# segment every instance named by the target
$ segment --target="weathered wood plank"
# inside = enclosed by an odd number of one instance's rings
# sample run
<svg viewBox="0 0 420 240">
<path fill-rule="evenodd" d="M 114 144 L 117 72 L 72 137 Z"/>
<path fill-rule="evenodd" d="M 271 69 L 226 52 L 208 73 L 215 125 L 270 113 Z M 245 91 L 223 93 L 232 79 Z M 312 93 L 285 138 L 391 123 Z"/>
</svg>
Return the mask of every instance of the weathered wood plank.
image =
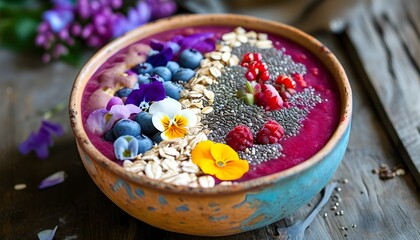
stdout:
<svg viewBox="0 0 420 240">
<path fill-rule="evenodd" d="M 404 11 L 398 5 L 388 4 L 377 5 L 373 4 L 366 8 L 360 8 L 358 15 L 353 17 L 346 32 L 347 36 L 353 45 L 356 55 L 355 61 L 360 59 L 364 73 L 367 78 L 366 85 L 383 120 L 385 126 L 411 172 L 420 186 L 420 77 L 418 69 L 404 45 L 419 41 L 419 37 L 414 34 L 408 35 L 404 38 L 415 38 L 409 41 L 404 41 L 401 35 L 414 31 L 400 31 L 396 29 L 408 29 L 413 27 L 406 21 L 399 22 L 397 18 L 390 16 L 389 11 L 384 7 L 389 7 L 396 11 Z"/>
</svg>

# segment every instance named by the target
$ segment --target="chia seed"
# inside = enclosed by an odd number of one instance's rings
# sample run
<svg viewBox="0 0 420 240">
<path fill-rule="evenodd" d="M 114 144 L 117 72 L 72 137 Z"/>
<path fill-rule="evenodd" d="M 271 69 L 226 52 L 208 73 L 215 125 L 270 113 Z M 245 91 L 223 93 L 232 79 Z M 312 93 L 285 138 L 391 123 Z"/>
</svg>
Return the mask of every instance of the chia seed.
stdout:
<svg viewBox="0 0 420 240">
<path fill-rule="evenodd" d="M 208 89 L 214 92 L 215 98 L 212 106 L 214 110 L 210 113 L 203 116 L 202 121 L 203 125 L 208 127 L 209 132 L 208 139 L 217 142 L 225 143 L 224 137 L 237 125 L 245 125 L 249 127 L 254 136 L 268 120 L 274 119 L 284 128 L 285 134 L 284 138 L 295 136 L 299 134 L 303 122 L 309 113 L 317 104 L 322 102 L 320 95 L 316 93 L 312 87 L 308 87 L 292 96 L 289 100 L 289 108 L 284 107 L 279 110 L 273 111 L 266 111 L 261 107 L 254 105 L 247 105 L 241 100 L 235 97 L 237 90 L 244 87 L 247 80 L 245 77 L 246 68 L 239 66 L 224 67 L 221 77 L 218 77 L 218 84 L 208 86 Z M 306 73 L 306 67 L 302 64 L 294 62 L 290 56 L 284 53 L 285 50 L 279 50 L 274 48 L 266 49 L 260 49 L 248 44 L 242 44 L 241 46 L 233 49 L 232 53 L 236 55 L 241 59 L 244 54 L 250 52 L 258 52 L 262 54 L 263 61 L 267 63 L 271 77 L 267 83 L 272 83 L 278 75 L 291 75 L 295 73 L 303 75 Z M 272 159 L 277 159 L 282 156 L 282 146 L 278 144 L 260 145 L 256 144 L 247 151 L 238 152 L 241 159 L 245 159 L 252 165 L 256 165 Z"/>
</svg>

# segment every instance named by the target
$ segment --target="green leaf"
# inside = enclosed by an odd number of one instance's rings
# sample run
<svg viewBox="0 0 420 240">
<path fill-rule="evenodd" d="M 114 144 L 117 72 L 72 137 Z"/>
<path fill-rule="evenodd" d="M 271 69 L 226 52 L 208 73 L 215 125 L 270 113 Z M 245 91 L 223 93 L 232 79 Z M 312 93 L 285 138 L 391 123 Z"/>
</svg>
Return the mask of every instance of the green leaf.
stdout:
<svg viewBox="0 0 420 240">
<path fill-rule="evenodd" d="M 0 26 L 0 33 L 2 37 L 0 39 L 0 45 L 2 45 L 13 50 L 21 52 L 24 51 L 32 51 L 35 47 L 35 43 L 36 29 L 38 25 L 38 21 L 34 19 L 27 17 L 22 17 L 20 18 L 12 19 L 8 19 L 1 21 Z"/>
</svg>

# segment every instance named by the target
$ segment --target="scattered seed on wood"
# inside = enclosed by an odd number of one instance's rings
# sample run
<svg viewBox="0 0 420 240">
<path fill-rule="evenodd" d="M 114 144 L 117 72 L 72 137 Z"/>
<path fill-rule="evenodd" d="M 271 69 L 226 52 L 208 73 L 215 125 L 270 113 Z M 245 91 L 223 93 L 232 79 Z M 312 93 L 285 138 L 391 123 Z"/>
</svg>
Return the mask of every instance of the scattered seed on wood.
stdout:
<svg viewBox="0 0 420 240">
<path fill-rule="evenodd" d="M 14 184 L 14 189 L 17 190 L 22 190 L 26 188 L 28 186 L 25 184 L 16 184 L 15 186 Z"/>
</svg>

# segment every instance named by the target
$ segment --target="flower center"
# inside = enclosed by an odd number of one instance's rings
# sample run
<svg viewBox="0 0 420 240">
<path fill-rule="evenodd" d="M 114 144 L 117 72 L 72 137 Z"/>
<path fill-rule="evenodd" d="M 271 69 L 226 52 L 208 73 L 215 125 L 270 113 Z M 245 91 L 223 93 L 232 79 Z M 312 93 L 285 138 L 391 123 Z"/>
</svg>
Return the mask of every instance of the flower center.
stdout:
<svg viewBox="0 0 420 240">
<path fill-rule="evenodd" d="M 220 167 L 224 167 L 225 165 L 226 164 L 222 161 L 221 160 L 217 161 L 217 166 Z"/>
<path fill-rule="evenodd" d="M 149 107 L 150 106 L 149 103 L 150 102 L 142 101 L 139 106 L 143 111 L 146 111 Z"/>
<path fill-rule="evenodd" d="M 125 157 L 130 157 L 131 155 L 131 151 L 129 149 L 125 149 L 127 150 L 124 150 L 123 155 Z"/>
<path fill-rule="evenodd" d="M 183 116 L 181 115 L 177 115 L 172 119 L 166 118 L 162 120 L 162 123 L 165 129 L 165 131 L 164 132 L 168 139 L 179 138 L 184 137 L 188 132 L 185 126 L 188 124 L 188 120 Z"/>
<path fill-rule="evenodd" d="M 104 115 L 105 123 L 108 123 L 111 118 L 112 118 L 113 114 L 111 113 L 107 113 Z"/>
</svg>

